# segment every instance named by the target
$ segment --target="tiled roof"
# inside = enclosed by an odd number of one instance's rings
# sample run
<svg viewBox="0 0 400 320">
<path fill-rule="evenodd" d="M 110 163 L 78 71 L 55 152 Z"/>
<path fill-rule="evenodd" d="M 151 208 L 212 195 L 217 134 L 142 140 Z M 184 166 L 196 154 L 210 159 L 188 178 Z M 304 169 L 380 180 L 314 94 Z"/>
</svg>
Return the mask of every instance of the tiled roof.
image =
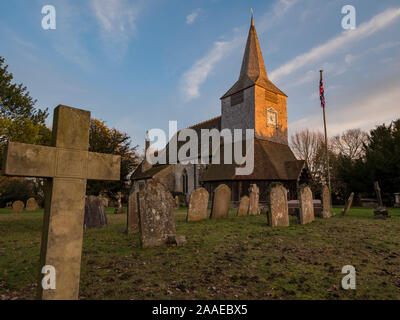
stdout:
<svg viewBox="0 0 400 320">
<path fill-rule="evenodd" d="M 297 180 L 304 166 L 304 161 L 296 159 L 288 145 L 273 142 L 259 139 L 255 139 L 254 146 L 254 168 L 253 173 L 247 176 L 238 176 L 235 171 L 238 166 L 237 164 L 211 164 L 201 178 L 202 182 L 211 181 L 247 180 Z M 223 147 L 220 154 L 223 155 Z M 224 159 L 222 155 L 220 159 Z"/>
</svg>

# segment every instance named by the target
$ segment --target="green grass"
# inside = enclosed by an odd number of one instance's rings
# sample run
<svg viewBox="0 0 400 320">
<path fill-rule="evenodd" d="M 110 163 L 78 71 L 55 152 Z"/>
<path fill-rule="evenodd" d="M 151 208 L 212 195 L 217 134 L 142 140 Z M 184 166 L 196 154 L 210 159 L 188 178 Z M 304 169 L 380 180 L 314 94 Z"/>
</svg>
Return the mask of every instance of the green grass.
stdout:
<svg viewBox="0 0 400 320">
<path fill-rule="evenodd" d="M 328 220 L 318 219 L 311 224 L 303 226 L 296 223 L 295 219 L 291 219 L 292 226 L 285 228 L 272 228 L 267 225 L 267 216 L 235 217 L 233 211 L 227 220 L 208 220 L 189 224 L 185 222 L 186 209 L 175 211 L 177 235 L 186 235 L 187 243 L 185 247 L 164 247 L 144 250 L 140 248 L 138 235 L 127 235 L 123 233 L 126 226 L 126 215 L 112 215 L 113 209 L 107 210 L 109 225 L 105 228 L 84 231 L 80 299 L 400 299 L 400 209 L 391 209 L 392 220 L 374 220 L 372 210 L 353 208 L 347 217 L 336 216 Z M 42 222 L 42 212 L 36 212 L 13 215 L 9 211 L 0 209 L 0 299 L 31 299 L 35 297 Z M 341 268 L 349 264 L 355 266 L 357 271 L 357 290 L 343 290 L 340 285 L 342 277 Z M 340 213 L 340 208 L 334 208 L 335 213 Z"/>
</svg>

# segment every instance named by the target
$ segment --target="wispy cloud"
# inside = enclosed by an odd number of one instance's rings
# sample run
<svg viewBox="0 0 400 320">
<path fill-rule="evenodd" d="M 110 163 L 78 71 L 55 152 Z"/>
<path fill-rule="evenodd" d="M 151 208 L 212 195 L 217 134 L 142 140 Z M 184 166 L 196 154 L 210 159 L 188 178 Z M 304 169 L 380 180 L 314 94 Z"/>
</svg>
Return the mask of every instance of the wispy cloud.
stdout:
<svg viewBox="0 0 400 320">
<path fill-rule="evenodd" d="M 137 18 L 140 10 L 137 3 L 133 4 L 127 0 L 91 0 L 91 5 L 94 13 L 102 29 L 102 34 L 106 41 L 106 42 L 110 44 L 109 48 L 111 48 L 117 43 L 119 46 L 119 50 L 123 54 L 136 29 Z"/>
<path fill-rule="evenodd" d="M 186 101 L 189 101 L 200 96 L 199 87 L 206 79 L 213 69 L 216 63 L 230 50 L 232 46 L 232 42 L 223 42 L 219 41 L 214 43 L 212 50 L 204 57 L 197 61 L 192 67 L 192 68 L 185 73 L 182 78 L 182 90 Z"/>
<path fill-rule="evenodd" d="M 321 45 L 315 47 L 308 52 L 300 55 L 296 57 L 292 60 L 270 73 L 270 79 L 276 81 L 313 62 L 318 61 L 326 57 L 335 53 L 339 49 L 353 44 L 358 41 L 362 40 L 387 27 L 398 18 L 400 17 L 400 8 L 391 8 L 375 16 L 370 20 L 360 25 L 354 30 L 344 31 L 338 36 Z"/>
<path fill-rule="evenodd" d="M 381 44 L 376 47 L 370 48 L 358 54 L 348 54 L 345 56 L 345 60 L 346 64 L 351 64 L 357 60 L 369 54 L 376 54 L 388 49 L 394 48 L 400 46 L 400 41 L 393 41 L 388 42 L 385 42 Z"/>
<path fill-rule="evenodd" d="M 197 60 L 190 69 L 183 74 L 180 88 L 183 93 L 185 101 L 189 101 L 194 99 L 200 97 L 200 87 L 206 80 L 212 71 L 221 59 L 227 57 L 245 42 L 245 37 L 244 33 L 239 35 L 235 34 L 230 40 L 221 42 L 222 41 L 216 41 L 213 46 L 204 57 Z M 259 32 L 263 32 L 275 23 L 278 19 L 282 18 L 287 11 L 296 3 L 301 0 L 277 0 L 275 3 L 271 11 L 263 15 L 257 22 Z"/>
<path fill-rule="evenodd" d="M 197 19 L 201 11 L 201 9 L 197 9 L 195 10 L 186 17 L 186 23 L 189 24 L 189 25 L 194 23 Z"/>
</svg>

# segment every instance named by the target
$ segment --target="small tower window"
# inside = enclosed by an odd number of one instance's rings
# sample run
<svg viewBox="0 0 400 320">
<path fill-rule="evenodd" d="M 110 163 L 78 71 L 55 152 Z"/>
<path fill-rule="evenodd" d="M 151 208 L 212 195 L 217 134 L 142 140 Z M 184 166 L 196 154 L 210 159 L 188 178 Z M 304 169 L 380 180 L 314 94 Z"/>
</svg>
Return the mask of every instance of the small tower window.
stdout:
<svg viewBox="0 0 400 320">
<path fill-rule="evenodd" d="M 277 127 L 278 123 L 278 116 L 276 111 L 272 108 L 268 108 L 267 111 L 267 126 Z"/>
</svg>

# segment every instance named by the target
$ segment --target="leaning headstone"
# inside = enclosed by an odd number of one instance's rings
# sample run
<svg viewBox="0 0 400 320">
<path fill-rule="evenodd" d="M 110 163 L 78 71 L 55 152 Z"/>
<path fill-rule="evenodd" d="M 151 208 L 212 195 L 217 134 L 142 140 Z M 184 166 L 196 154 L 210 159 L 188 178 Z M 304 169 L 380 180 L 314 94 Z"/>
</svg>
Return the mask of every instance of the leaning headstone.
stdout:
<svg viewBox="0 0 400 320">
<path fill-rule="evenodd" d="M 352 192 L 349 198 L 346 203 L 345 208 L 343 208 L 342 213 L 343 216 L 347 215 L 352 205 L 354 197 L 354 192 Z"/>
<path fill-rule="evenodd" d="M 259 205 L 259 189 L 257 185 L 256 184 L 252 184 L 250 187 L 249 192 L 249 210 L 248 214 L 251 215 L 258 215 L 260 214 Z"/>
<path fill-rule="evenodd" d="M 269 225 L 273 227 L 286 226 L 290 226 L 289 219 L 289 213 L 288 206 L 287 191 L 285 187 L 281 184 L 276 184 L 270 185 L 270 189 L 268 191 L 268 203 L 269 201 L 268 219 Z"/>
<path fill-rule="evenodd" d="M 19 200 L 14 202 L 13 201 L 12 208 L 12 213 L 17 214 L 19 214 L 23 212 L 25 206 L 23 202 Z"/>
<path fill-rule="evenodd" d="M 238 210 L 238 216 L 246 216 L 248 215 L 249 207 L 249 197 L 247 196 L 243 196 L 240 201 L 240 202 Z"/>
<path fill-rule="evenodd" d="M 328 186 L 326 185 L 325 184 L 322 188 L 322 214 L 321 212 L 322 218 L 328 218 L 332 217 L 331 204 L 331 194 Z"/>
<path fill-rule="evenodd" d="M 306 186 L 303 186 L 299 188 L 299 189 L 300 211 L 300 224 L 307 224 L 313 222 L 315 218 L 314 215 L 313 196 L 310 187 Z"/>
<path fill-rule="evenodd" d="M 231 192 L 230 188 L 226 185 L 225 184 L 221 184 L 215 189 L 213 199 L 211 213 L 210 217 L 211 219 L 215 219 L 228 218 L 229 213 L 231 196 Z"/>
<path fill-rule="evenodd" d="M 104 207 L 102 201 L 95 196 L 88 196 L 85 200 L 84 229 L 99 228 L 103 227 L 107 225 L 107 219 Z"/>
<path fill-rule="evenodd" d="M 384 219 L 391 218 L 391 217 L 390 213 L 384 205 L 382 199 L 380 187 L 378 182 L 375 182 L 374 187 L 377 195 L 379 206 L 375 211 L 374 209 L 374 218 L 377 219 Z"/>
<path fill-rule="evenodd" d="M 128 202 L 127 217 L 127 234 L 139 233 L 139 225 L 138 208 L 138 204 L 137 199 L 138 195 L 138 191 L 134 191 L 130 193 Z"/>
<path fill-rule="evenodd" d="M 208 205 L 209 195 L 208 191 L 204 188 L 199 188 L 192 192 L 190 196 L 188 211 L 187 216 L 187 222 L 198 221 L 199 221 L 203 220 L 207 218 L 207 209 Z"/>
<path fill-rule="evenodd" d="M 26 206 L 26 210 L 29 211 L 35 211 L 40 209 L 40 208 L 35 198 L 29 198 L 27 201 Z"/>
<path fill-rule="evenodd" d="M 42 286 L 42 277 L 38 278 L 37 286 L 39 299 L 50 300 L 65 300 L 78 299 L 79 292 L 85 200 L 87 180 L 120 180 L 121 156 L 88 152 L 90 121 L 90 112 L 64 106 L 59 106 L 54 110 L 52 137 L 52 146 L 31 145 L 14 142 L 9 142 L 7 146 L 3 171 L 6 176 L 46 178 L 45 191 L 46 203 L 45 207 L 39 270 L 46 266 L 53 266 L 56 271 L 56 289 L 44 290 Z"/>
<path fill-rule="evenodd" d="M 139 229 L 141 246 L 144 248 L 148 248 L 162 245 L 167 243 L 169 236 L 174 236 L 176 233 L 174 217 L 173 213 L 175 204 L 172 195 L 164 185 L 151 180 L 146 185 L 144 189 L 139 192 Z"/>
</svg>

